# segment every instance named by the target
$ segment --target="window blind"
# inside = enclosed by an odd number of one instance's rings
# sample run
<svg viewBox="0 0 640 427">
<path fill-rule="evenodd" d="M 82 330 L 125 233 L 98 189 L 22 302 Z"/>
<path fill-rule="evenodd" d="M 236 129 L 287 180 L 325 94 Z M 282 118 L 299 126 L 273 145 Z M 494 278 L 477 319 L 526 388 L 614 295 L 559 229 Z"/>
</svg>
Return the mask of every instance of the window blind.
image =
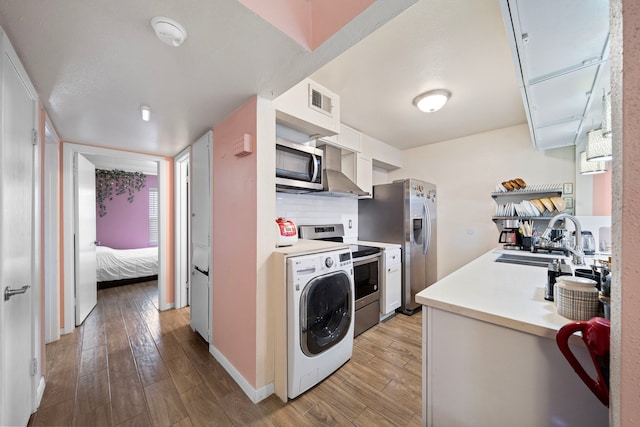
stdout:
<svg viewBox="0 0 640 427">
<path fill-rule="evenodd" d="M 158 246 L 158 188 L 149 188 L 149 246 Z"/>
</svg>

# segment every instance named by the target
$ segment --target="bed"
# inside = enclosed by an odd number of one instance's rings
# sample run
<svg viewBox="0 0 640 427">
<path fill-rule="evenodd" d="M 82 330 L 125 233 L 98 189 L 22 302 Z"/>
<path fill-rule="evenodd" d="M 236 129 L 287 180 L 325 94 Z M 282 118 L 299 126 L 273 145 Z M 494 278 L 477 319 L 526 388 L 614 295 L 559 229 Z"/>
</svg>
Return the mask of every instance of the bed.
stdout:
<svg viewBox="0 0 640 427">
<path fill-rule="evenodd" d="M 125 281 L 132 283 L 141 279 L 151 279 L 158 274 L 158 248 L 156 247 L 123 250 L 115 249 L 105 246 L 98 246 L 96 254 L 96 269 L 97 279 L 100 288 L 100 282 L 105 282 L 116 283 Z"/>
</svg>

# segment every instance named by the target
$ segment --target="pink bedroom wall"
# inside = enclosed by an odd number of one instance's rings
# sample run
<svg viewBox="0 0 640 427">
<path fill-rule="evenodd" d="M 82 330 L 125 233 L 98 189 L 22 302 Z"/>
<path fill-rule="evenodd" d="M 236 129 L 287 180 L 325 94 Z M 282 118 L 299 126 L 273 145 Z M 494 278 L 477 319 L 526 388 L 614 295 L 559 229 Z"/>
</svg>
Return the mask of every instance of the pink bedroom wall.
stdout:
<svg viewBox="0 0 640 427">
<path fill-rule="evenodd" d="M 212 197 L 213 201 L 213 264 L 212 268 L 213 280 L 213 346 L 227 358 L 246 380 L 255 387 L 256 383 L 256 291 L 257 273 L 256 269 L 257 245 L 257 178 L 255 154 L 244 157 L 235 157 L 233 147 L 243 134 L 250 134 L 255 140 L 257 113 L 257 98 L 253 97 L 213 129 L 212 159 L 213 183 Z"/>
<path fill-rule="evenodd" d="M 239 0 L 244 6 L 250 9 L 301 45 L 309 50 L 313 51 L 374 2 L 376 0 L 273 0 L 266 2 L 262 0 Z"/>
<path fill-rule="evenodd" d="M 104 204 L 106 208 L 106 215 L 100 217 L 96 211 L 96 236 L 101 245 L 117 249 L 129 249 L 149 247 L 149 222 L 149 189 L 158 187 L 157 176 L 147 174 L 145 187 L 140 190 L 134 192 L 134 200 L 130 203 L 128 199 L 128 193 L 113 196 L 112 200 L 106 200 Z"/>
<path fill-rule="evenodd" d="M 612 210 L 612 176 L 611 165 L 610 165 L 605 173 L 593 175 L 593 206 L 592 211 L 594 216 L 611 216 Z"/>
</svg>

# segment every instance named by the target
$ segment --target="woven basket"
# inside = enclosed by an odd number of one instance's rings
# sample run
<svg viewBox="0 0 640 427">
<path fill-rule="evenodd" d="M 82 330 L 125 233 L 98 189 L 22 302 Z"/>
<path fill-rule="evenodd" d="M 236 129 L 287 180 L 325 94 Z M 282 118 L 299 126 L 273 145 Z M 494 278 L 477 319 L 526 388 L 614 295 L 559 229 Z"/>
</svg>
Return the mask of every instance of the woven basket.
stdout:
<svg viewBox="0 0 640 427">
<path fill-rule="evenodd" d="M 598 292 L 596 288 L 586 288 L 580 289 L 572 287 L 566 287 L 561 284 L 556 284 L 554 292 L 557 309 L 558 314 L 572 320 L 585 321 L 597 316 L 598 314 L 599 303 Z"/>
</svg>

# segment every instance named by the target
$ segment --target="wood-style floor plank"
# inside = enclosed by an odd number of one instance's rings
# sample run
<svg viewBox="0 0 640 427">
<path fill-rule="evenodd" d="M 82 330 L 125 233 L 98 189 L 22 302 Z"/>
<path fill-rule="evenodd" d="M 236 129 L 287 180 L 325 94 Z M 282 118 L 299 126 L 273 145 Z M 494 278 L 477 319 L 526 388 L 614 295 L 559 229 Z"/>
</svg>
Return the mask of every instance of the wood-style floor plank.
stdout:
<svg viewBox="0 0 640 427">
<path fill-rule="evenodd" d="M 274 426 L 269 419 L 265 418 L 259 407 L 251 402 L 247 396 L 241 391 L 236 391 L 220 399 L 222 407 L 224 407 L 226 414 L 231 420 L 234 425 L 242 426 L 251 425 Z"/>
<path fill-rule="evenodd" d="M 179 394 L 184 392 L 202 383 L 202 379 L 186 355 L 185 356 L 168 360 L 166 363 L 167 368 L 172 379 Z"/>
<path fill-rule="evenodd" d="M 143 386 L 146 386 L 160 381 L 169 377 L 169 373 L 159 353 L 157 351 L 138 356 L 136 360 L 137 369 L 141 379 Z"/>
<path fill-rule="evenodd" d="M 233 426 L 233 424 L 226 414 L 224 410 L 216 400 L 214 396 L 205 384 L 201 384 L 181 394 L 180 397 L 186 409 L 193 424 L 199 426 Z"/>
<path fill-rule="evenodd" d="M 76 403 L 76 413 L 82 413 L 88 412 L 94 408 L 106 404 L 110 402 L 109 382 L 107 368 L 84 376 L 79 376 L 78 381 Z"/>
<path fill-rule="evenodd" d="M 78 377 L 77 367 L 73 367 L 68 369 L 59 369 L 53 370 L 48 374 L 44 394 L 39 408 L 44 408 L 55 405 L 64 401 L 73 400 L 76 394 L 77 375 Z"/>
<path fill-rule="evenodd" d="M 144 390 L 137 375 L 119 379 L 111 382 L 111 404 L 114 424 L 119 424 L 142 413 L 147 412 L 147 408 Z"/>
<path fill-rule="evenodd" d="M 38 410 L 32 425 L 35 426 L 71 426 L 73 421 L 74 409 L 75 403 L 73 398 Z"/>
<path fill-rule="evenodd" d="M 323 401 L 318 401 L 310 410 L 305 413 L 305 418 L 309 420 L 308 425 L 320 425 L 343 426 L 352 426 L 353 424 L 342 414 Z"/>
<path fill-rule="evenodd" d="M 294 408 L 293 405 L 284 403 L 274 395 L 272 395 L 259 403 L 259 405 L 265 417 L 267 417 L 272 424 L 277 427 L 298 427 L 308 424 L 308 419 Z"/>
<path fill-rule="evenodd" d="M 111 417 L 111 409 L 109 403 L 92 408 L 92 409 L 87 412 L 81 413 L 76 415 L 74 425 L 77 426 L 101 426 L 107 427 L 113 425 Z"/>
<path fill-rule="evenodd" d="M 153 424 L 149 415 L 147 411 L 146 411 L 128 420 L 127 420 L 120 424 L 117 424 L 117 427 L 152 427 Z"/>
<path fill-rule="evenodd" d="M 87 375 L 99 370 L 107 369 L 107 345 L 101 345 L 99 346 L 90 348 L 82 351 L 79 375 L 82 376 Z"/>
<path fill-rule="evenodd" d="M 322 382 L 293 400 L 282 402 L 274 394 L 258 404 L 252 403 L 238 385 L 210 353 L 208 344 L 189 327 L 189 308 L 157 312 L 157 282 L 148 282 L 98 291 L 98 303 L 83 325 L 46 347 L 47 372 L 45 392 L 39 409 L 31 418 L 30 425 L 67 426 L 77 425 L 142 426 L 174 425 L 183 427 L 206 425 L 239 426 L 318 426 L 322 425 L 375 426 L 421 426 L 421 313 L 410 316 L 398 315 L 354 338 L 353 358 Z"/>
<path fill-rule="evenodd" d="M 154 426 L 170 426 L 180 421 L 184 418 L 189 416 L 171 379 L 166 379 L 157 383 L 145 387 L 144 391 L 148 405 L 151 418 Z"/>
</svg>

